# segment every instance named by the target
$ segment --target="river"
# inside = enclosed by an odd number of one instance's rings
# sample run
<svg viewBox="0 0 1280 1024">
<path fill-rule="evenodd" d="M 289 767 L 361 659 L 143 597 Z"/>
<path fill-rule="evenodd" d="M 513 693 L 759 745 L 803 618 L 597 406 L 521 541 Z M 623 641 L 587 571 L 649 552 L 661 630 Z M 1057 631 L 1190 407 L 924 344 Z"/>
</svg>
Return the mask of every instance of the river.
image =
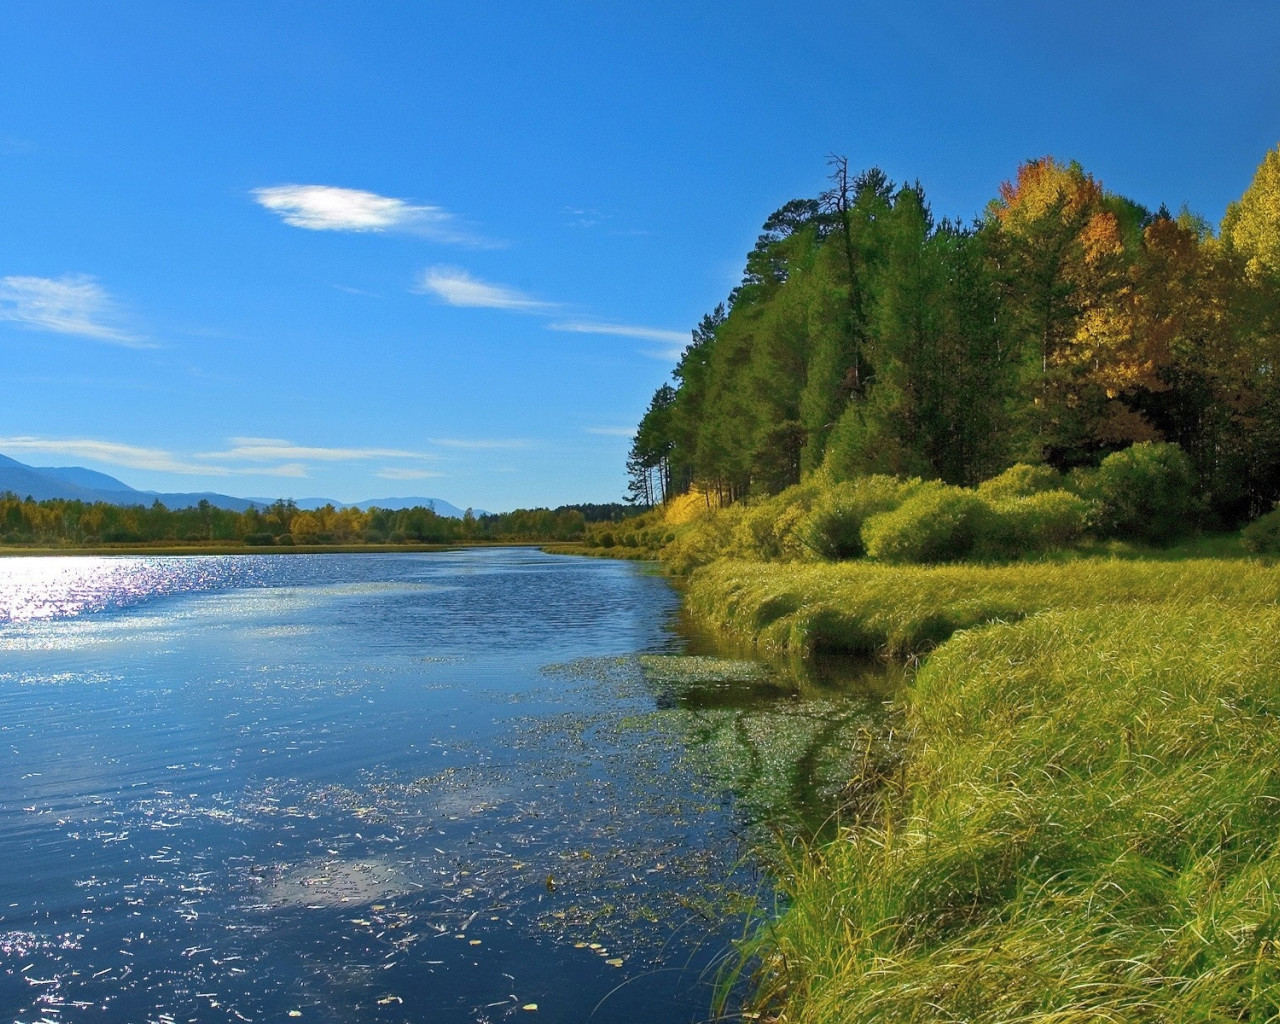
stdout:
<svg viewBox="0 0 1280 1024">
<path fill-rule="evenodd" d="M 772 836 L 838 796 L 862 738 L 877 734 L 880 699 L 811 688 L 749 662 L 722 659 L 680 621 L 678 597 L 665 581 L 633 563 L 566 557 L 517 548 L 412 554 L 2 559 L 0 574 L 0 1017 L 19 1022 L 451 1021 L 692 1021 L 707 1019 L 715 975 L 754 902 L 770 905 L 768 878 L 757 857 Z"/>
</svg>

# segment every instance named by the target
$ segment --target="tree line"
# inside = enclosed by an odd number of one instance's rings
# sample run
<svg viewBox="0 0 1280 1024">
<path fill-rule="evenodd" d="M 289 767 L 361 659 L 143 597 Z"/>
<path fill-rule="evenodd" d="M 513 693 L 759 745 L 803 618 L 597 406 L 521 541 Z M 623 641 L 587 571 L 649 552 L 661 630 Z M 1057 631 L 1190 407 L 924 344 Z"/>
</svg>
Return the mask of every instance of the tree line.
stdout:
<svg viewBox="0 0 1280 1024">
<path fill-rule="evenodd" d="M 66 545 L 164 542 L 243 543 L 255 546 L 285 546 L 297 544 L 410 543 L 450 543 L 470 541 L 567 541 L 581 538 L 588 522 L 618 520 L 630 510 L 620 504 L 584 504 L 477 515 L 468 510 L 463 518 L 443 517 L 430 508 L 387 509 L 326 506 L 315 510 L 302 510 L 291 500 L 280 500 L 264 508 L 252 507 L 243 512 L 222 509 L 202 499 L 196 506 L 171 510 L 161 503 L 128 506 L 57 499 L 38 501 L 0 492 L 0 543 Z"/>
<path fill-rule="evenodd" d="M 742 283 L 695 330 L 668 382 L 658 389 L 638 427 L 628 459 L 631 501 L 648 506 L 696 488 L 723 505 L 751 495 L 773 495 L 821 469 L 832 482 L 881 473 L 971 486 L 1017 463 L 1042 463 L 1063 471 L 1090 465 L 1139 441 L 1179 444 L 1194 468 L 1200 508 L 1209 523 L 1230 527 L 1272 508 L 1280 491 L 1280 147 L 1266 155 L 1251 184 L 1217 229 L 1190 211 L 1151 210 L 1107 189 L 1081 166 L 1046 157 L 1025 162 L 972 224 L 935 220 L 921 184 L 894 184 L 878 168 L 852 175 L 844 158 L 833 158 L 830 188 L 816 198 L 793 200 L 771 215 L 747 260 Z"/>
</svg>

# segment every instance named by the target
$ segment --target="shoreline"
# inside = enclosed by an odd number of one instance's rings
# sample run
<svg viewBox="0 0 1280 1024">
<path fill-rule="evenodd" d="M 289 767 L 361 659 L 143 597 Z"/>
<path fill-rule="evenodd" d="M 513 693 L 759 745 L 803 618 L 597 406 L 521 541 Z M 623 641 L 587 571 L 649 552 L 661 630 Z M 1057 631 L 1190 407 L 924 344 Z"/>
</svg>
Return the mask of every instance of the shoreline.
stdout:
<svg viewBox="0 0 1280 1024">
<path fill-rule="evenodd" d="M 533 547 L 548 549 L 550 553 L 579 553 L 549 550 L 553 545 L 537 541 L 459 541 L 450 543 L 392 544 L 339 544 L 279 546 L 273 545 L 247 545 L 240 543 L 177 543 L 98 545 L 79 547 L 44 547 L 0 546 L 0 558 L 19 556 L 48 557 L 152 555 L 161 556 L 337 554 L 364 554 L 447 551 L 469 548 Z"/>
</svg>

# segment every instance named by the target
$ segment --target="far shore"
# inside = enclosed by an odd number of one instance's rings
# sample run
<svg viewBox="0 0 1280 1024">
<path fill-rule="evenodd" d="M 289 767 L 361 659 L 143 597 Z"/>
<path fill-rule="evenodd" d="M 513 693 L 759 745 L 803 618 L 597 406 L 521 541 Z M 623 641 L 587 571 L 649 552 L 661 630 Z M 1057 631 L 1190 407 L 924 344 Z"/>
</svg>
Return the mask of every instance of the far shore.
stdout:
<svg viewBox="0 0 1280 1024">
<path fill-rule="evenodd" d="M 469 540 L 446 543 L 394 544 L 367 543 L 277 546 L 273 545 L 247 545 L 240 542 L 170 542 L 58 547 L 40 546 L 0 545 L 0 556 L 60 556 L 171 555 L 346 554 L 433 552 L 472 547 L 538 547 L 554 551 L 557 545 L 534 541 L 506 541 Z"/>
</svg>

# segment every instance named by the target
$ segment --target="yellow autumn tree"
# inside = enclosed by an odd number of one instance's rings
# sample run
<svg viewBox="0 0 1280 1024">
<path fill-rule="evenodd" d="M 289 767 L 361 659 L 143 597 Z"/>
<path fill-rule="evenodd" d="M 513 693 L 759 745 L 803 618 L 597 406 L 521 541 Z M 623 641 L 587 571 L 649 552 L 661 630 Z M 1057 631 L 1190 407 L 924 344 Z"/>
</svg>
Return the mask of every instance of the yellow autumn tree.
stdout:
<svg viewBox="0 0 1280 1024">
<path fill-rule="evenodd" d="M 1024 385 L 1032 400 L 1040 454 L 1066 465 L 1100 444 L 1151 438 L 1150 429 L 1118 399 L 1122 392 L 1155 378 L 1146 360 L 1132 358 L 1134 284 L 1130 272 L 1132 261 L 1122 216 L 1133 225 L 1146 213 L 1120 197 L 1111 196 L 1077 163 L 1064 164 L 1049 156 L 1022 164 L 1014 180 L 1004 184 L 990 210 L 1001 232 L 1000 256 L 1008 281 L 1008 294 L 1023 347 Z"/>
<path fill-rule="evenodd" d="M 1250 185 L 1239 200 L 1229 205 L 1222 224 L 1221 233 L 1223 240 L 1246 258 L 1246 271 L 1255 278 L 1265 275 L 1280 276 L 1280 144 L 1275 149 L 1268 152 L 1259 166 Z"/>
</svg>

